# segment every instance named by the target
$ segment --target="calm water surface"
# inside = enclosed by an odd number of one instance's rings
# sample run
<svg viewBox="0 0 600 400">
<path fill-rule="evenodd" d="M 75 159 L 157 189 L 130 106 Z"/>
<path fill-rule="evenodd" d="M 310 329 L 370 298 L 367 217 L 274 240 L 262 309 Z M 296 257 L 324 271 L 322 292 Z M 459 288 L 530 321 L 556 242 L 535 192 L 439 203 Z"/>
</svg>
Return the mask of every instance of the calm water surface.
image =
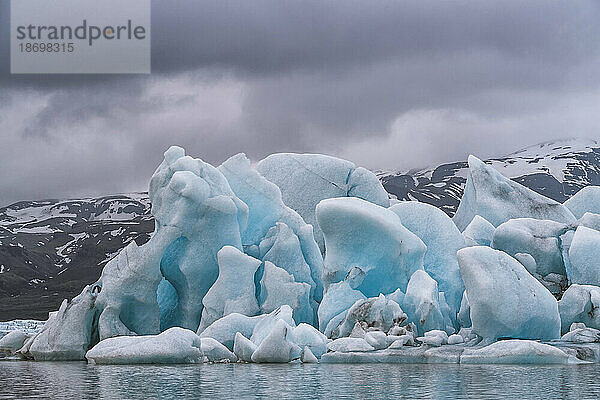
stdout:
<svg viewBox="0 0 600 400">
<path fill-rule="evenodd" d="M 169 366 L 91 366 L 84 363 L 72 363 L 0 361 L 0 399 L 50 398 L 55 399 L 80 399 L 227 398 L 292 399 L 397 398 L 420 399 L 462 398 L 483 399 L 498 398 L 521 399 L 589 399 L 600 398 L 600 368 L 597 364 L 574 366 L 485 366 L 368 364 L 354 365 L 277 365 L 233 364 Z"/>
</svg>

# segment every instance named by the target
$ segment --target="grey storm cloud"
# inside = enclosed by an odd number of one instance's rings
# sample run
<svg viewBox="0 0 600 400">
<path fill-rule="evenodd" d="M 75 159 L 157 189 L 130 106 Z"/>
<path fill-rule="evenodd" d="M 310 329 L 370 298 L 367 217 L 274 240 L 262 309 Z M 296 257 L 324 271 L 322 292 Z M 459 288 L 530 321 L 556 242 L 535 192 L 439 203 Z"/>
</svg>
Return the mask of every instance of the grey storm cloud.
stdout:
<svg viewBox="0 0 600 400">
<path fill-rule="evenodd" d="M 92 195 L 118 191 L 143 190 L 163 151 L 171 144 L 183 145 L 189 153 L 216 164 L 242 150 L 255 160 L 275 151 L 321 152 L 351 158 L 370 168 L 405 169 L 464 158 L 470 151 L 494 156 L 540 141 L 572 136 L 597 137 L 600 121 L 593 112 L 600 96 L 597 74 L 600 64 L 600 3 L 593 1 L 376 1 L 170 1 L 152 1 L 152 75 L 9 75 L 9 57 L 0 56 L 0 139 L 4 154 L 0 163 L 0 204 L 22 199 Z M 0 0 L 0 54 L 8 55 L 9 0 Z"/>
</svg>

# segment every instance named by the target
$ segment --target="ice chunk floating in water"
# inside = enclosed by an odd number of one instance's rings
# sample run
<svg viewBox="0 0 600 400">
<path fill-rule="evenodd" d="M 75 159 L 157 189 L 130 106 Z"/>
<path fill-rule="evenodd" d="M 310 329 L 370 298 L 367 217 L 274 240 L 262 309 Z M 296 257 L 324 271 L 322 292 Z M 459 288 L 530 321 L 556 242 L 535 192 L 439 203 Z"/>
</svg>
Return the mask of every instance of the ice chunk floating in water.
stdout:
<svg viewBox="0 0 600 400">
<path fill-rule="evenodd" d="M 34 360 L 86 360 L 100 364 L 145 363 L 254 362 L 267 363 L 320 362 L 569 363 L 599 358 L 600 299 L 599 276 L 600 219 L 595 188 L 582 191 L 563 206 L 506 178 L 476 158 L 470 157 L 466 189 L 454 219 L 429 204 L 391 201 L 374 174 L 347 161 L 323 155 L 273 154 L 255 165 L 241 152 L 217 167 L 185 155 L 183 148 L 171 147 L 151 179 L 149 191 L 156 227 L 151 239 L 141 247 L 132 242 L 106 265 L 99 279 L 54 313 L 39 333 L 29 337 L 15 331 L 0 341 L 0 351 Z"/>
</svg>

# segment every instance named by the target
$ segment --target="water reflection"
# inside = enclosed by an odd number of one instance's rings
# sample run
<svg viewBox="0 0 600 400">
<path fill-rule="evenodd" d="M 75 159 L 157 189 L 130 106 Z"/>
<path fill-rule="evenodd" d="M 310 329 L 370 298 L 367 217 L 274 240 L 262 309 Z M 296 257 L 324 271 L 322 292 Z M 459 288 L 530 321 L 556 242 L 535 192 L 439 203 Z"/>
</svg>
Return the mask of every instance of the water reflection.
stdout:
<svg viewBox="0 0 600 400">
<path fill-rule="evenodd" d="M 48 398 L 59 399 L 86 399 L 219 398 L 279 398 L 283 399 L 384 398 L 436 399 L 441 398 L 519 398 L 524 399 L 557 398 L 573 399 L 600 398 L 600 368 L 596 365 L 562 366 L 523 366 L 395 365 L 391 364 L 339 365 L 277 365 L 231 364 L 177 366 L 90 366 L 84 363 L 18 362 L 2 361 L 0 365 L 0 399 Z"/>
</svg>

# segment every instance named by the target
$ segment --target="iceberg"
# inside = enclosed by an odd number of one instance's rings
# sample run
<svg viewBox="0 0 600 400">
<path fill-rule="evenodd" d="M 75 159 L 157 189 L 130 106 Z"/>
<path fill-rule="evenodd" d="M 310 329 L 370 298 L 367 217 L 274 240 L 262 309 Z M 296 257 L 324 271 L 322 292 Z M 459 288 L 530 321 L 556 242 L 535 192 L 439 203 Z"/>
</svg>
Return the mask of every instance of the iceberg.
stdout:
<svg viewBox="0 0 600 400">
<path fill-rule="evenodd" d="M 193 332 L 184 328 L 173 327 L 158 335 L 144 336 L 124 336 L 105 339 L 88 351 L 85 356 L 90 363 L 101 364 L 174 364 L 197 363 L 203 362 L 203 353 L 201 349 L 201 339 Z"/>
<path fill-rule="evenodd" d="M 278 322 L 279 320 L 283 320 L 288 326 L 292 327 L 296 326 L 294 319 L 292 317 L 293 309 L 288 305 L 283 305 L 269 314 L 263 315 L 257 318 L 260 318 L 253 331 L 250 340 L 257 345 L 260 345 L 265 338 L 270 334 L 273 328 Z"/>
<path fill-rule="evenodd" d="M 600 286 L 572 284 L 565 292 L 559 302 L 558 302 L 561 320 L 561 332 L 568 332 L 570 327 L 574 323 L 582 323 L 591 328 L 600 329 L 600 313 L 596 311 L 600 308 Z"/>
<path fill-rule="evenodd" d="M 238 357 L 239 360 L 246 362 L 251 362 L 252 355 L 257 348 L 257 346 L 251 341 L 239 332 L 236 332 L 235 337 L 233 349 L 234 354 Z"/>
<path fill-rule="evenodd" d="M 570 282 L 576 284 L 600 286 L 600 231 L 588 228 L 584 226 L 579 226 L 575 232 L 569 250 L 569 258 L 571 266 L 570 278 Z"/>
<path fill-rule="evenodd" d="M 263 251 L 260 257 L 263 261 L 270 261 L 293 274 L 299 282 L 309 283 L 312 288 L 312 295 L 317 302 L 321 300 L 323 289 L 321 279 L 323 259 L 313 234 L 313 225 L 307 224 L 300 214 L 284 203 L 281 190 L 278 186 L 260 174 L 251 164 L 245 155 L 241 153 L 230 158 L 217 168 L 223 173 L 236 196 L 246 204 L 249 210 L 247 227 L 242 233 L 242 243 L 245 249 L 260 245 L 264 241 L 271 244 L 267 247 L 262 244 Z M 285 264 L 281 262 L 282 251 L 292 250 Z M 281 243 L 276 246 L 265 259 L 265 254 L 274 244 L 275 236 Z M 291 266 L 297 270 L 292 272 Z M 302 276 L 297 276 L 297 271 Z M 276 236 L 281 233 L 281 237 Z M 309 276 L 307 277 L 307 267 Z"/>
<path fill-rule="evenodd" d="M 411 275 L 418 269 L 423 269 L 423 259 L 426 247 L 422 240 L 403 226 L 399 217 L 391 210 L 358 198 L 349 197 L 322 200 L 317 206 L 316 210 L 318 223 L 325 237 L 326 253 L 324 261 L 323 280 L 325 285 L 342 281 L 350 275 L 352 288 L 361 291 L 366 297 L 377 297 L 380 293 L 387 294 L 392 293 L 398 289 L 405 290 Z"/>
<path fill-rule="evenodd" d="M 38 361 L 68 361 L 85 360 L 85 355 L 89 348 L 98 341 L 93 332 L 93 324 L 96 312 L 94 305 L 97 295 L 88 284 L 80 294 L 70 301 L 64 300 L 57 312 L 52 315 L 39 333 L 27 340 L 18 353 L 27 358 L 32 358 Z"/>
<path fill-rule="evenodd" d="M 294 277 L 283 269 L 276 266 L 267 260 L 264 264 L 264 271 L 260 285 L 260 305 L 262 313 L 270 313 L 284 305 L 290 306 L 293 310 L 293 320 L 300 322 L 313 323 L 314 311 L 310 301 L 310 284 L 294 281 Z"/>
<path fill-rule="evenodd" d="M 255 294 L 254 276 L 262 262 L 245 254 L 233 246 L 224 246 L 217 254 L 219 269 L 219 275 L 217 279 L 203 298 L 203 307 L 201 322 L 198 330 L 202 331 L 216 320 L 228 314 L 235 313 L 251 316 L 258 314 L 260 310 Z"/>
<path fill-rule="evenodd" d="M 415 323 L 418 335 L 422 335 L 427 331 L 439 329 L 445 330 L 446 326 L 439 301 L 439 295 L 437 282 L 433 279 L 423 270 L 417 270 L 412 276 L 409 282 L 402 307 L 408 317 L 408 321 Z"/>
<path fill-rule="evenodd" d="M 340 282 L 329 285 L 319 306 L 318 310 L 319 330 L 325 332 L 325 329 L 333 318 L 339 315 L 350 308 L 353 304 L 362 299 L 366 299 L 366 296 L 359 291 L 352 289 L 347 281 L 342 281 Z"/>
<path fill-rule="evenodd" d="M 424 256 L 424 269 L 438 284 L 439 290 L 445 294 L 445 299 L 451 310 L 450 317 L 454 324 L 456 314 L 459 310 L 464 286 L 459 270 L 456 252 L 465 246 L 465 239 L 452 220 L 443 211 L 429 204 L 411 201 L 399 203 L 389 208 L 400 217 L 402 225 L 421 239 L 427 247 Z"/>
<path fill-rule="evenodd" d="M 471 221 L 466 227 L 462 233 L 465 239 L 465 244 L 468 246 L 490 246 L 492 241 L 495 228 L 492 224 L 480 216 L 476 214 Z"/>
<path fill-rule="evenodd" d="M 469 168 L 466 185 L 459 206 L 453 219 L 459 229 L 463 231 L 473 219 L 475 215 L 479 215 L 496 227 L 510 219 L 527 217 L 544 220 L 549 220 L 569 224 L 574 223 L 576 219 L 569 209 L 563 205 L 503 176 L 492 167 L 487 165 L 471 154 L 468 159 Z"/>
<path fill-rule="evenodd" d="M 600 214 L 600 186 L 587 186 L 582 188 L 576 193 L 564 202 L 564 205 L 573 213 L 576 218 L 580 218 L 587 212 L 598 214 Z"/>
<path fill-rule="evenodd" d="M 557 301 L 548 290 L 527 271 L 518 261 L 501 251 L 482 246 L 476 246 L 458 250 L 458 259 L 469 302 L 473 332 L 490 342 L 502 338 L 551 340 L 559 338 L 561 322 Z"/>
<path fill-rule="evenodd" d="M 377 296 L 379 297 L 358 300 L 348 309 L 343 320 L 333 330 L 331 334 L 331 338 L 348 337 L 351 333 L 358 322 L 365 330 L 366 328 L 375 329 L 387 333 L 393 326 L 399 326 L 406 320 L 407 316 L 396 302 L 388 299 L 384 295 Z"/>
<path fill-rule="evenodd" d="M 525 253 L 530 255 L 534 258 L 536 265 L 536 273 L 543 277 L 552 273 L 556 273 L 562 275 L 566 275 L 566 271 L 562 256 L 563 246 L 563 242 L 561 238 L 570 228 L 568 225 L 549 220 L 543 220 L 528 218 L 512 219 L 499 225 L 494 232 L 491 247 L 500 250 L 514 257 L 518 253 Z"/>
<path fill-rule="evenodd" d="M 349 352 L 368 352 L 376 349 L 368 343 L 365 339 L 361 338 L 343 337 L 344 338 L 339 338 L 332 341 L 327 344 L 328 351 L 348 353 Z"/>
<path fill-rule="evenodd" d="M 300 358 L 302 353 L 302 349 L 294 343 L 290 342 L 287 338 L 289 331 L 293 328 L 284 321 L 280 319 L 275 324 L 269 333 L 260 343 L 252 355 L 251 360 L 256 363 L 287 363 Z"/>
<path fill-rule="evenodd" d="M 578 222 L 578 226 L 584 226 L 595 230 L 600 231 L 600 214 L 598 214 L 586 212 L 579 220 Z"/>
<path fill-rule="evenodd" d="M 600 273 L 596 261 L 600 244 L 600 214 L 596 214 L 595 190 L 583 191 L 563 206 L 504 177 L 472 156 L 466 188 L 454 221 L 433 206 L 411 201 L 391 202 L 374 174 L 349 162 L 327 156 L 287 154 L 271 155 L 254 166 L 243 153 L 232 157 L 217 168 L 188 156 L 180 147 L 171 147 L 152 177 L 149 192 L 156 226 L 150 240 L 140 247 L 133 242 L 107 263 L 100 278 L 70 301 L 65 300 L 38 333 L 14 332 L 0 339 L 0 353 L 38 360 L 86 360 L 99 364 L 235 362 L 281 363 L 306 362 L 575 363 L 579 359 L 596 360 L 600 333 Z"/>
<path fill-rule="evenodd" d="M 177 295 L 177 308 L 172 314 L 174 319 L 168 322 L 168 326 L 179 326 L 196 331 L 200 322 L 203 307 L 202 300 L 218 276 L 217 252 L 225 246 L 232 246 L 242 250 L 241 233 L 246 228 L 248 215 L 248 206 L 234 194 L 223 174 L 212 165 L 185 155 L 184 150 L 178 147 L 171 147 L 165 154 L 165 158 L 152 177 L 149 191 L 153 214 L 156 220 L 156 235 L 164 228 L 176 227 L 179 232 L 179 237 L 169 243 L 160 260 L 160 273 L 174 288 Z"/>
<path fill-rule="evenodd" d="M 281 153 L 270 155 L 256 164 L 256 170 L 269 181 L 277 185 L 281 190 L 283 202 L 288 206 L 299 213 L 306 222 L 314 227 L 314 236 L 322 251 L 325 249 L 321 229 L 316 222 L 315 207 L 321 200 L 340 197 L 357 197 L 384 207 L 389 207 L 389 196 L 375 175 L 371 172 L 363 168 L 357 168 L 352 162 L 329 156 L 317 154 L 304 154 Z"/>
<path fill-rule="evenodd" d="M 302 348 L 305 353 L 307 348 L 314 357 L 319 358 L 327 351 L 327 346 L 328 340 L 326 336 L 314 327 L 305 323 L 301 323 L 294 328 L 288 331 L 288 340 Z"/>
<path fill-rule="evenodd" d="M 13 356 L 18 350 L 22 348 L 25 342 L 28 338 L 27 334 L 20 330 L 14 330 L 9 333 L 1 338 L 0 339 L 0 358 L 2 355 L 7 356 Z"/>
<path fill-rule="evenodd" d="M 570 331 L 562 336 L 560 340 L 573 343 L 589 343 L 600 342 L 600 330 L 585 327 L 583 328 L 571 329 Z"/>
<path fill-rule="evenodd" d="M 553 346 L 529 340 L 503 340 L 479 349 L 473 350 L 467 349 L 460 355 L 460 364 L 574 364 L 581 363 L 576 358 Z"/>
</svg>

